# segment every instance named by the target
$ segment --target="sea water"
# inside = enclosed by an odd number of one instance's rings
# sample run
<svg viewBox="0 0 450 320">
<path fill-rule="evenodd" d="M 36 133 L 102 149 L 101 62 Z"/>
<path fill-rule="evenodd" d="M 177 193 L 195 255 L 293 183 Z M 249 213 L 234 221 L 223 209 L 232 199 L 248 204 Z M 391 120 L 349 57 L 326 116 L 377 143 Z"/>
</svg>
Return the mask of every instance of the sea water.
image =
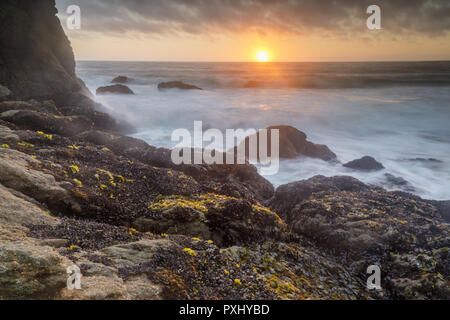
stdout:
<svg viewBox="0 0 450 320">
<path fill-rule="evenodd" d="M 109 62 L 81 61 L 77 63 L 77 73 L 93 93 L 100 86 L 109 85 L 114 76 L 125 75 L 132 79 L 128 85 L 136 95 L 106 95 L 95 98 L 107 107 L 112 115 L 130 122 L 137 128 L 136 136 L 155 146 L 172 148 L 171 134 L 175 129 L 186 128 L 192 132 L 194 121 L 203 121 L 203 128 L 234 129 L 260 129 L 275 125 L 291 125 L 306 133 L 309 141 L 326 145 L 337 154 L 338 160 L 342 163 L 367 155 L 374 157 L 385 166 L 385 170 L 374 172 L 359 172 L 348 169 L 339 164 L 303 157 L 281 161 L 279 173 L 265 177 L 276 186 L 318 175 L 351 175 L 365 182 L 397 190 L 415 188 L 415 193 L 425 198 L 446 200 L 450 198 L 450 62 L 312 63 L 208 63 L 154 62 Z M 156 88 L 159 82 L 178 80 L 198 86 L 205 90 L 174 90 L 160 91 Z M 409 186 L 393 186 L 386 183 L 386 172 L 409 181 Z"/>
</svg>

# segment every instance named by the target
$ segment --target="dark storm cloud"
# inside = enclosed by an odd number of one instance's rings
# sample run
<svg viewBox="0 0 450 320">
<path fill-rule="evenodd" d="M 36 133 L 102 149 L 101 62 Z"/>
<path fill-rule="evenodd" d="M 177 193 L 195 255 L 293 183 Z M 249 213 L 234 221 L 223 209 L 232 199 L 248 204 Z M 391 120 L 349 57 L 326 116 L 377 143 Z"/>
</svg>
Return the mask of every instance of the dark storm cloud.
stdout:
<svg viewBox="0 0 450 320">
<path fill-rule="evenodd" d="M 396 34 L 417 33 L 429 35 L 440 35 L 450 30 L 450 0 L 275 0 L 108 0 L 57 0 L 58 8 L 62 14 L 70 4 L 80 5 L 82 12 L 83 30 L 106 33 L 119 33 L 131 31 L 152 34 L 211 34 L 227 32 L 236 33 L 251 31 L 263 33 L 272 32 L 303 34 L 318 32 L 329 34 L 351 35 L 367 31 L 365 24 L 367 18 L 366 9 L 371 4 L 378 4 L 382 10 L 382 27 L 386 32 Z"/>
</svg>

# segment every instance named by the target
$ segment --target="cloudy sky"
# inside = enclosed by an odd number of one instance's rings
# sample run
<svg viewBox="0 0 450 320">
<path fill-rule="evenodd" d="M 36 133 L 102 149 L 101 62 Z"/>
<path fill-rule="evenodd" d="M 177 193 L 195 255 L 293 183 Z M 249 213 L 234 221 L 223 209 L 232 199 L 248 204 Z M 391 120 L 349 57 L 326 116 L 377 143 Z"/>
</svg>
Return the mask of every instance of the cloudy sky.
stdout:
<svg viewBox="0 0 450 320">
<path fill-rule="evenodd" d="M 79 60 L 138 60 L 161 61 L 253 61 L 257 51 L 264 50 L 269 52 L 272 61 L 350 61 L 373 60 L 450 60 L 450 0 L 444 0 L 153 0 L 56 0 L 60 18 L 65 28 L 67 19 L 66 10 L 69 5 L 78 5 L 81 9 L 81 30 L 66 30 Z M 369 30 L 365 24 L 369 16 L 366 12 L 368 6 L 373 4 L 380 5 L 382 30 Z"/>
</svg>

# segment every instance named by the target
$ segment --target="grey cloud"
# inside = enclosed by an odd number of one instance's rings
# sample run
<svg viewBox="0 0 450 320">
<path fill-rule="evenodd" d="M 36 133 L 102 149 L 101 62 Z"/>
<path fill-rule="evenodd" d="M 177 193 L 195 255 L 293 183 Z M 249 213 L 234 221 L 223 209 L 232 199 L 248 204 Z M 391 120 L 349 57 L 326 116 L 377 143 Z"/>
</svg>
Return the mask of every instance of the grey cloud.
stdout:
<svg viewBox="0 0 450 320">
<path fill-rule="evenodd" d="M 263 33 L 270 32 L 305 34 L 316 32 L 346 36 L 366 32 L 365 23 L 367 18 L 366 9 L 371 4 L 378 4 L 382 10 L 382 29 L 389 34 L 425 34 L 431 36 L 444 34 L 450 30 L 450 1 L 446 0 L 298 0 L 121 0 L 57 0 L 57 6 L 62 14 L 70 4 L 75 4 L 81 6 L 83 31 L 109 33 L 136 32 L 161 35 L 168 34 L 213 34 L 226 32 L 235 33 L 250 31 Z"/>
</svg>

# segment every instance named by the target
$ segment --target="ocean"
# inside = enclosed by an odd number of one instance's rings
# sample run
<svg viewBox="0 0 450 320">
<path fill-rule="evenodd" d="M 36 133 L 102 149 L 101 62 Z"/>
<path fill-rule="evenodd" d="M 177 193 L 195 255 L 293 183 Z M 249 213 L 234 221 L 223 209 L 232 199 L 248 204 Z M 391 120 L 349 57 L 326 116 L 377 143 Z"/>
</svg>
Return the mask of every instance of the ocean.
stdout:
<svg viewBox="0 0 450 320">
<path fill-rule="evenodd" d="M 127 85 L 137 94 L 133 96 L 117 95 L 98 96 L 96 99 L 107 107 L 112 115 L 130 122 L 138 129 L 133 136 L 144 140 L 154 146 L 172 148 L 176 144 L 171 141 L 172 130 L 183 128 L 193 131 L 194 121 L 203 121 L 204 130 L 209 128 L 226 129 L 261 129 L 273 125 L 291 125 L 306 133 L 310 141 L 326 145 L 337 154 L 339 161 L 343 163 L 367 155 L 374 157 L 385 166 L 385 170 L 369 173 L 352 171 L 339 164 L 301 157 L 297 159 L 281 161 L 279 174 L 265 177 L 276 186 L 312 177 L 319 174 L 327 176 L 349 175 L 371 184 L 382 186 L 390 190 L 402 190 L 411 191 L 427 199 L 450 200 L 450 62 L 304 63 L 192 63 L 170 62 L 110 62 L 78 61 L 77 73 L 93 93 L 100 86 L 108 85 L 115 76 L 124 75 L 134 79 Z M 157 90 L 158 82 L 178 80 L 201 87 L 204 91 Z M 404 178 L 409 183 L 400 187 L 388 183 L 385 173 Z"/>
</svg>

